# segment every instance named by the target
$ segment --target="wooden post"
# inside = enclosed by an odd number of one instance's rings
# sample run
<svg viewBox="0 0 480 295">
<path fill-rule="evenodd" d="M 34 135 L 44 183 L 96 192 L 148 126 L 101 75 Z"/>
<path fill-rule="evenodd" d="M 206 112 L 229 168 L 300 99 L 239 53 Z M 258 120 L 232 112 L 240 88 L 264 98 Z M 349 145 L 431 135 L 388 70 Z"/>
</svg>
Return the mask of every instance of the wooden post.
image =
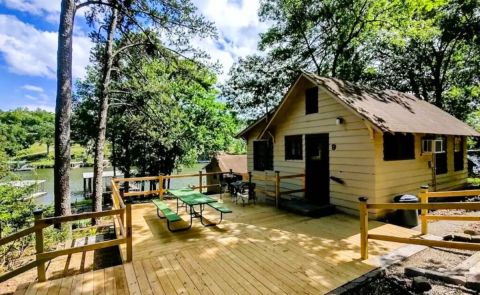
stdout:
<svg viewBox="0 0 480 295">
<path fill-rule="evenodd" d="M 428 231 L 428 224 L 426 216 L 428 214 L 428 210 L 426 209 L 422 209 L 421 212 L 421 231 L 422 235 L 426 235 Z M 420 201 L 423 205 L 424 204 L 428 203 L 428 190 L 429 186 L 427 185 L 422 185 L 420 191 L 419 195 Z"/>
<path fill-rule="evenodd" d="M 275 171 L 275 196 L 276 208 L 279 208 L 280 190 L 280 173 L 279 171 Z"/>
<path fill-rule="evenodd" d="M 126 257 L 127 262 L 131 262 L 132 260 L 132 227 L 131 204 L 127 204 L 126 207 L 126 241 L 126 249 L 127 259 Z"/>
<path fill-rule="evenodd" d="M 361 255 L 361 259 L 363 260 L 368 259 L 368 209 L 367 204 L 368 198 L 366 197 L 360 197 L 359 200 L 360 228 L 361 242 L 360 240 Z"/>
<path fill-rule="evenodd" d="M 250 171 L 248 171 L 248 177 L 249 189 L 251 187 L 252 181 L 252 172 Z"/>
<path fill-rule="evenodd" d="M 165 176 L 161 175 L 159 177 L 159 187 L 158 189 L 159 197 L 162 201 L 163 200 L 164 192 L 164 177 Z"/>
<path fill-rule="evenodd" d="M 39 220 L 42 218 L 43 214 L 43 210 L 41 209 L 37 209 L 33 212 L 35 221 L 34 222 L 36 230 L 35 231 L 35 245 L 36 251 L 37 269 L 37 273 L 38 281 L 41 282 L 47 281 L 46 280 L 45 262 L 39 260 L 39 254 L 43 253 L 44 252 L 43 229 L 39 224 Z"/>
<path fill-rule="evenodd" d="M 203 178 L 202 171 L 199 171 L 199 192 L 202 193 Z"/>
</svg>

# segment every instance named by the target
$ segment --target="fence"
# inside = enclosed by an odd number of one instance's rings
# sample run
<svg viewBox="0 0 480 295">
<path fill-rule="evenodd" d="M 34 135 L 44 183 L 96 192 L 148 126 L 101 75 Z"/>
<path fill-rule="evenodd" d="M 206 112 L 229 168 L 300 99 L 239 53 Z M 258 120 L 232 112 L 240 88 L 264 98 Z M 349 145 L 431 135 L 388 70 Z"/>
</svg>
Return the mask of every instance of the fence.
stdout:
<svg viewBox="0 0 480 295">
<path fill-rule="evenodd" d="M 132 261 L 132 236 L 131 213 L 131 205 L 125 205 L 118 192 L 111 195 L 114 203 L 114 209 L 105 211 L 88 213 L 84 213 L 57 217 L 44 218 L 42 210 L 36 210 L 34 213 L 34 226 L 20 231 L 7 237 L 0 239 L 0 246 L 10 243 L 27 236 L 31 234 L 35 234 L 35 260 L 0 276 L 0 282 L 3 282 L 32 268 L 37 268 L 38 281 L 42 282 L 46 280 L 46 272 L 45 263 L 48 261 L 60 256 L 89 251 L 110 247 L 122 244 L 127 244 L 127 254 L 126 261 Z M 65 249 L 44 252 L 44 240 L 43 229 L 53 225 L 60 225 L 63 223 L 87 219 L 94 219 L 107 216 L 112 216 L 115 220 L 119 220 L 119 233 L 115 239 L 106 241 L 98 242 L 92 244 Z"/>
<path fill-rule="evenodd" d="M 123 192 L 123 197 L 143 196 L 157 194 L 162 198 L 166 191 L 165 184 L 167 180 L 188 177 L 198 177 L 198 184 L 190 187 L 193 189 L 197 189 L 201 192 L 208 187 L 217 186 L 218 188 L 218 184 L 204 184 L 203 179 L 205 177 L 213 175 L 227 175 L 227 174 L 240 176 L 243 180 L 248 182 L 261 181 L 272 182 L 274 189 L 270 190 L 262 189 L 257 186 L 256 191 L 264 194 L 267 196 L 275 198 L 275 203 L 278 208 L 281 195 L 283 195 L 304 192 L 305 190 L 304 183 L 305 174 L 294 174 L 280 175 L 280 171 L 275 171 L 275 175 L 253 175 L 252 172 L 245 173 L 241 173 L 230 170 L 229 172 L 207 172 L 200 171 L 197 173 L 189 174 L 167 175 L 140 177 L 122 178 L 118 178 L 112 179 L 112 188 L 114 185 L 118 191 L 120 182 L 129 183 L 126 187 L 130 187 L 130 183 L 137 183 L 133 186 L 138 186 L 145 187 L 144 182 L 150 182 L 150 190 L 140 189 L 136 191 Z M 299 178 L 302 180 L 303 188 L 294 190 L 281 190 L 281 181 L 287 179 L 292 179 L 295 178 Z"/>
<path fill-rule="evenodd" d="M 480 202 L 447 202 L 429 203 L 429 198 L 447 198 L 480 195 L 480 190 L 449 191 L 439 192 L 428 192 L 428 186 L 422 186 L 419 195 L 421 203 L 387 203 L 367 204 L 368 198 L 364 197 L 359 198 L 360 228 L 360 237 L 361 259 L 368 259 L 368 240 L 370 239 L 428 246 L 480 251 L 480 244 L 464 242 L 429 240 L 417 238 L 406 238 L 368 233 L 368 209 L 399 210 L 421 210 L 421 234 L 424 235 L 428 233 L 428 220 L 446 220 L 469 221 L 480 221 L 480 216 L 453 215 L 440 216 L 428 214 L 428 210 L 442 210 L 440 209 L 465 210 L 469 211 L 476 210 L 480 210 Z"/>
</svg>

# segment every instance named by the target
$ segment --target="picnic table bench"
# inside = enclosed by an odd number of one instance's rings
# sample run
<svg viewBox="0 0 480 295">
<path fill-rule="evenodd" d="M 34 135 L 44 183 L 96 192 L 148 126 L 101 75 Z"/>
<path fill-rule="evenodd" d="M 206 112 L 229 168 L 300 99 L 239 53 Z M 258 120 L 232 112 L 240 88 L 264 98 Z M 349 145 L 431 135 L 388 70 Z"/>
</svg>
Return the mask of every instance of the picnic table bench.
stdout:
<svg viewBox="0 0 480 295">
<path fill-rule="evenodd" d="M 192 227 L 193 218 L 199 218 L 203 226 L 214 226 L 221 223 L 223 220 L 223 214 L 230 213 L 233 211 L 228 208 L 214 199 L 201 193 L 195 191 L 191 189 L 168 190 L 171 195 L 175 197 L 177 202 L 177 208 L 176 213 L 171 210 L 166 203 L 159 200 L 153 200 L 157 208 L 157 215 L 161 218 L 166 218 L 168 227 L 170 231 L 186 230 Z M 185 207 L 190 216 L 190 223 L 188 227 L 176 230 L 170 228 L 170 222 L 174 222 L 182 220 L 178 213 L 178 207 Z M 220 213 L 220 218 L 219 222 L 213 223 L 211 222 L 205 223 L 203 215 L 205 205 L 207 205 Z M 162 211 L 163 217 L 158 213 Z M 199 206 L 198 211 L 194 206 Z M 180 201 L 184 204 L 182 205 L 178 202 Z"/>
<path fill-rule="evenodd" d="M 159 218 L 168 220 L 167 221 L 167 225 L 168 229 L 172 232 L 175 232 L 187 230 L 191 227 L 191 223 L 189 227 L 182 228 L 176 228 L 178 229 L 171 228 L 171 223 L 177 222 L 183 220 L 179 215 L 170 209 L 166 203 L 158 199 L 154 199 L 153 202 L 154 204 L 157 208 L 157 214 Z M 162 215 L 160 215 L 160 212 L 162 212 Z"/>
</svg>

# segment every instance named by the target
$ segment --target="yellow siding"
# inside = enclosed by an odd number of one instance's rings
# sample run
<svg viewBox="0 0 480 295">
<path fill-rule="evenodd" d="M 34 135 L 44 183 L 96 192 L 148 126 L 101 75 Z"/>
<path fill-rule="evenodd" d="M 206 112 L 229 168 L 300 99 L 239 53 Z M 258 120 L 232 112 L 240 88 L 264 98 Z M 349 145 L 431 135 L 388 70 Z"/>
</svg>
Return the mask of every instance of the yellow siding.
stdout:
<svg viewBox="0 0 480 295">
<path fill-rule="evenodd" d="M 421 185 L 428 184 L 431 188 L 432 184 L 432 171 L 429 165 L 432 159 L 432 155 L 421 155 L 421 139 L 423 135 L 415 134 L 415 160 L 391 161 L 383 161 L 383 136 L 380 134 L 376 134 L 375 139 L 376 158 L 375 160 L 376 164 L 375 168 L 376 172 L 376 200 L 379 202 L 390 202 L 395 195 L 408 193 L 413 194 L 417 194 Z M 465 185 L 468 173 L 467 168 L 466 149 L 464 152 L 464 170 L 460 171 L 454 171 L 454 141 L 452 136 L 448 136 L 446 149 L 447 155 L 448 173 L 437 176 L 437 190 L 447 190 L 457 188 Z"/>
<path fill-rule="evenodd" d="M 300 135 L 322 133 L 328 133 L 330 143 L 330 175 L 342 179 L 344 184 L 339 184 L 330 180 L 330 202 L 340 210 L 352 213 L 356 211 L 358 206 L 358 197 L 365 195 L 374 198 L 374 143 L 363 120 L 343 106 L 322 89 L 319 90 L 319 113 L 305 115 L 304 89 L 314 86 L 305 81 L 301 81 L 290 95 L 292 95 L 277 115 L 274 123 L 269 130 L 274 137 L 274 170 L 280 171 L 280 175 L 305 173 L 305 144 L 303 154 L 303 160 L 285 160 L 284 137 L 290 135 Z M 253 171 L 253 139 L 259 136 L 260 130 L 255 130 L 249 133 L 248 148 L 248 169 Z M 281 181 L 281 190 L 290 190 L 303 188 L 304 184 L 301 179 L 290 179 Z M 273 183 L 255 180 L 260 190 L 265 189 L 274 190 Z M 336 125 L 336 117 L 341 117 L 345 120 L 343 125 Z M 254 171 L 253 175 L 265 175 L 265 172 Z M 275 171 L 268 171 L 267 174 L 273 176 Z M 335 152 L 331 148 L 332 144 L 336 145 Z M 295 196 L 304 196 L 301 192 Z"/>
<path fill-rule="evenodd" d="M 342 179 L 345 184 L 341 184 L 330 180 L 330 202 L 342 211 L 356 214 L 358 210 L 358 196 L 365 196 L 369 198 L 369 202 L 391 202 L 394 196 L 408 193 L 417 194 L 420 186 L 424 184 L 431 184 L 432 176 L 429 166 L 430 156 L 421 154 L 421 135 L 415 135 L 415 160 L 395 161 L 383 161 L 383 135 L 379 132 L 370 132 L 366 124 L 362 119 L 336 100 L 322 88 L 319 89 L 319 113 L 305 115 L 304 89 L 314 86 L 302 79 L 292 91 L 289 98 L 280 110 L 265 136 L 274 136 L 274 170 L 280 171 L 280 175 L 305 173 L 305 160 L 285 160 L 284 137 L 290 135 L 299 135 L 325 133 L 329 133 L 330 153 L 330 175 Z M 463 171 L 454 172 L 453 138 L 449 137 L 447 146 L 448 158 L 448 173 L 437 177 L 438 190 L 452 189 L 464 185 L 467 178 L 467 170 L 466 149 L 464 158 L 465 163 Z M 258 126 L 249 132 L 247 145 L 248 151 L 248 169 L 253 172 L 253 176 L 275 176 L 274 171 L 253 171 L 253 141 L 258 138 L 264 126 Z M 300 179 L 290 179 L 281 181 L 281 190 L 292 190 L 304 187 L 304 182 Z M 270 181 L 263 181 L 256 179 L 257 189 L 274 191 L 274 183 Z M 341 117 L 345 120 L 343 125 L 336 125 L 336 117 Z M 382 212 L 371 212 L 374 217 L 382 216 Z M 332 144 L 336 144 L 336 150 L 332 150 Z M 304 145 L 303 158 L 305 158 L 305 143 Z M 295 196 L 303 197 L 302 193 Z"/>
</svg>

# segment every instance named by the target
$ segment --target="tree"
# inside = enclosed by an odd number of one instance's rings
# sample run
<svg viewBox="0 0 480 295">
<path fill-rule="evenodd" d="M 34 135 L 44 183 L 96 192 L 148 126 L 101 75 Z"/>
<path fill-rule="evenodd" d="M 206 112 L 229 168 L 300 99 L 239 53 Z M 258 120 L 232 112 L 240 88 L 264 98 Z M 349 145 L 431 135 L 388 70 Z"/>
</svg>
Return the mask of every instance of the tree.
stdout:
<svg viewBox="0 0 480 295">
<path fill-rule="evenodd" d="M 382 88 L 411 92 L 451 113 L 461 119 L 465 119 L 471 108 L 479 108 L 476 100 L 479 84 L 479 61 L 480 3 L 475 0 L 418 1 L 330 0 L 323 1 L 263 0 L 259 13 L 262 20 L 267 21 L 272 25 L 261 37 L 260 48 L 264 50 L 265 68 L 281 68 L 283 73 L 296 73 L 300 70 L 311 71 L 324 76 L 329 76 Z M 261 98 L 254 96 L 259 87 L 245 77 L 254 77 L 264 69 L 242 61 L 243 69 L 239 70 L 238 63 L 234 65 L 224 91 L 231 104 L 243 105 L 247 102 L 257 106 L 257 111 L 265 115 L 265 107 L 258 100 L 268 100 L 273 104 L 279 99 L 275 91 L 285 88 L 284 80 L 265 80 L 264 91 Z M 292 77 L 287 85 L 294 81 Z"/>
<path fill-rule="evenodd" d="M 113 111 L 108 120 L 107 136 L 113 143 L 112 162 L 128 176 L 133 166 L 137 168 L 140 175 L 157 175 L 161 173 L 169 174 L 180 164 L 189 164 L 195 162 L 199 155 L 225 149 L 231 143 L 233 134 L 236 130 L 236 121 L 226 106 L 216 100 L 218 93 L 215 89 L 216 77 L 209 69 L 187 58 L 183 58 L 158 45 L 154 55 L 145 54 L 146 48 L 134 48 L 129 55 L 124 55 L 118 63 L 119 69 L 112 78 L 111 93 Z M 75 107 L 75 126 L 81 126 L 92 117 L 90 107 L 95 104 L 90 102 L 96 99 L 91 85 L 95 85 L 96 71 L 92 69 L 89 78 L 78 85 L 78 102 Z M 82 132 L 81 128 L 74 132 Z"/>
<path fill-rule="evenodd" d="M 71 215 L 69 173 L 71 156 L 70 153 L 70 128 L 72 95 L 72 37 L 76 7 L 75 0 L 62 0 L 61 5 L 60 21 L 58 33 L 57 68 L 57 90 L 55 120 L 55 153 L 54 186 L 54 198 L 55 216 Z"/>
<path fill-rule="evenodd" d="M 0 136 L 6 139 L 2 142 L 2 146 L 8 156 L 18 156 L 17 153 L 21 150 L 27 148 L 36 142 L 52 144 L 54 136 L 53 132 L 54 128 L 54 114 L 40 109 L 32 111 L 20 108 L 15 110 L 0 112 Z"/>
<path fill-rule="evenodd" d="M 56 114 L 55 175 L 55 215 L 62 215 L 70 214 L 69 170 L 70 166 L 70 130 L 72 95 L 71 91 L 72 85 L 71 69 L 72 65 L 72 34 L 75 14 L 76 10 L 85 7 L 100 7 L 100 15 L 103 7 L 111 7 L 128 20 L 125 21 L 143 33 L 147 27 L 152 27 L 162 33 L 169 45 L 177 47 L 177 52 L 191 51 L 188 35 L 196 34 L 200 37 L 208 33 L 212 26 L 201 17 L 196 16 L 194 7 L 189 0 L 149 0 L 129 1 L 113 0 L 107 1 L 88 0 L 76 4 L 76 0 L 62 0 L 59 31 L 57 67 L 57 91 Z M 88 16 L 89 21 L 95 20 L 98 12 L 94 8 Z M 98 168 L 96 172 L 96 183 L 101 183 L 101 177 L 98 173 L 103 168 Z M 169 30 L 173 27 L 179 27 L 184 34 L 177 34 L 178 30 Z M 102 154 L 97 154 L 97 167 L 103 163 L 98 164 Z M 101 140 L 102 137 L 100 133 L 97 139 Z M 101 127 L 99 132 L 103 132 Z"/>
<path fill-rule="evenodd" d="M 452 1 L 428 1 L 412 4 L 409 10 L 403 12 L 405 16 L 410 18 L 408 22 L 401 23 L 394 29 L 377 39 L 374 50 L 379 53 L 376 57 L 378 66 L 374 68 L 373 84 L 377 86 L 393 88 L 405 91 L 411 91 L 419 96 L 456 116 L 464 120 L 472 107 L 479 81 L 479 45 L 478 41 L 480 36 L 480 4 L 476 1 L 450 0 Z"/>
<path fill-rule="evenodd" d="M 298 73 L 295 69 L 284 67 L 276 63 L 272 58 L 256 55 L 252 55 L 240 60 L 234 64 L 229 73 L 229 80 L 222 85 L 222 94 L 226 99 L 230 107 L 240 114 L 241 112 L 243 118 L 247 120 L 252 120 L 270 112 L 280 100 L 286 90 Z"/>
</svg>

